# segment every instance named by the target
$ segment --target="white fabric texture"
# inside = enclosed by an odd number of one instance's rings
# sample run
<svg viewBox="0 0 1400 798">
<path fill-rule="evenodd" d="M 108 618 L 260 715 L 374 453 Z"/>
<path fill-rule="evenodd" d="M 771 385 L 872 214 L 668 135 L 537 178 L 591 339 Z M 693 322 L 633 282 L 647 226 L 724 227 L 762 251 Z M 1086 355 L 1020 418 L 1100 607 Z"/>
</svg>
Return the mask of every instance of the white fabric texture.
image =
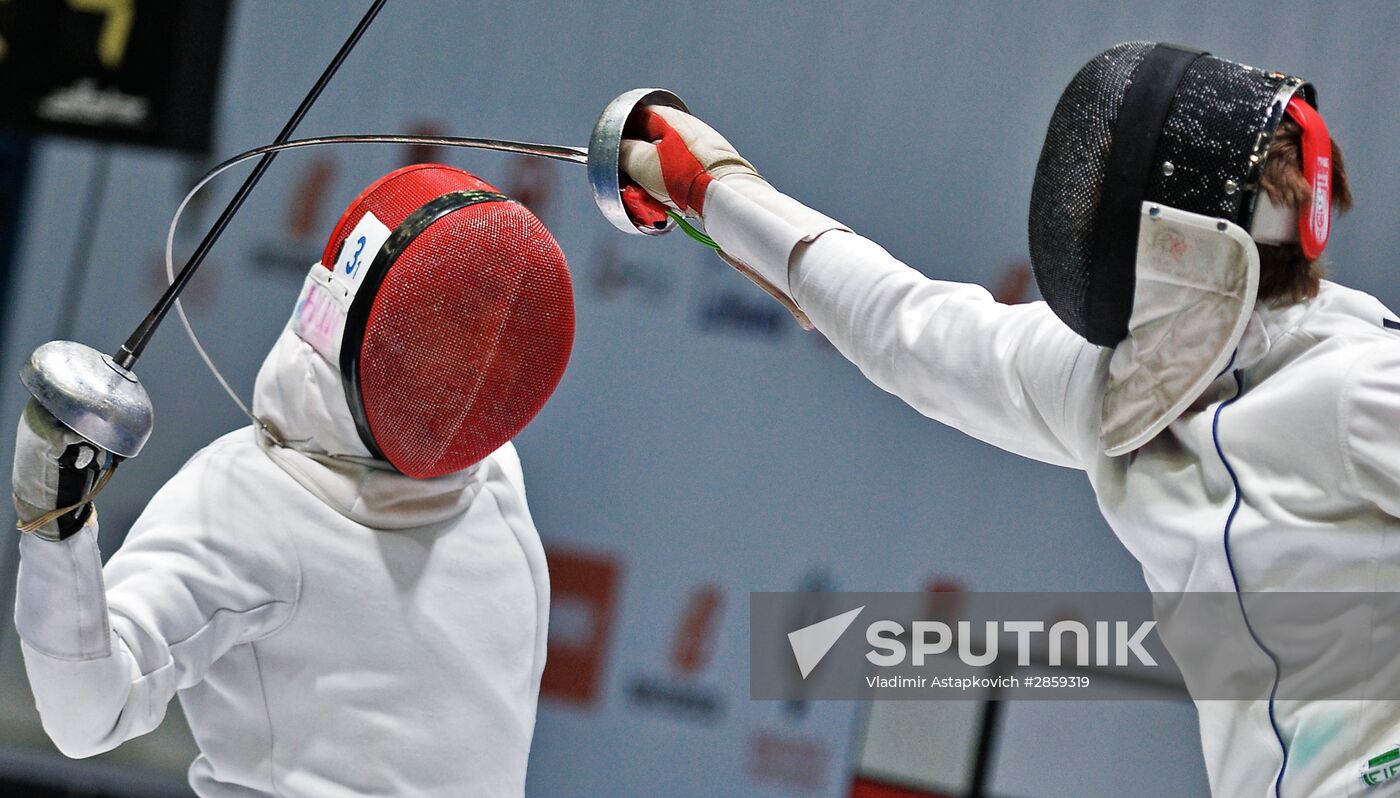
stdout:
<svg viewBox="0 0 1400 798">
<path fill-rule="evenodd" d="M 62 543 L 24 537 L 16 613 L 29 678 L 45 728 L 62 752 L 79 757 L 105 751 L 160 724 L 170 698 L 178 694 L 202 753 L 190 768 L 190 782 L 200 796 L 522 795 L 545 651 L 549 593 L 544 554 L 527 507 L 520 462 L 509 443 L 469 471 L 433 480 L 412 480 L 363 455 L 334 368 L 287 327 L 270 353 L 258 377 L 254 408 L 296 447 L 273 448 L 247 427 L 225 435 L 194 456 L 153 498 L 118 552 L 101 569 L 94 525 Z"/>
<path fill-rule="evenodd" d="M 1389 590 L 1400 578 L 1400 338 L 1380 322 L 1397 317 L 1374 298 L 1328 282 L 1311 302 L 1280 308 L 1259 306 L 1251 313 L 1232 365 L 1159 434 L 1129 456 L 1104 455 L 1099 433 L 1111 351 L 1090 345 L 1062 324 L 1044 303 L 1002 306 L 981 287 L 931 280 L 854 233 L 831 232 L 759 266 L 773 271 L 789 267 L 792 296 L 833 344 L 869 378 L 926 415 L 1011 452 L 1086 472 L 1105 518 L 1142 567 L 1147 587 L 1162 596 L 1189 591 L 1244 591 Z M 1361 791 L 1360 763 L 1400 741 L 1400 720 L 1386 701 L 1277 702 L 1274 707 L 1279 732 L 1293 753 L 1283 780 L 1282 796 L 1384 794 Z M 1251 702 L 1201 701 L 1196 704 L 1212 793 L 1220 798 L 1269 797 L 1284 759 L 1265 700 Z M 725 248 L 742 246 L 721 222 L 715 218 L 710 231 Z M 1383 636 L 1396 619 L 1377 618 L 1370 633 Z M 1229 556 L 1223 534 L 1230 523 Z M 1238 639 L 1242 628 L 1221 631 Z"/>
<path fill-rule="evenodd" d="M 650 106 L 651 111 L 664 119 L 680 136 L 690 153 L 713 180 L 705 191 L 703 223 L 708 233 L 733 244 L 724 248 L 724 259 L 767 291 L 791 298 L 786 265 L 787 257 L 798 243 L 811 241 L 826 231 L 845 228 L 842 224 L 774 190 L 721 134 L 693 115 L 667 106 Z M 669 196 L 657 147 L 649 141 L 624 139 L 621 144 L 621 169 L 656 199 L 676 211 L 678 203 Z M 782 268 L 772 268 L 772 264 L 782 264 Z M 806 320 L 794 311 L 800 322 Z"/>
<path fill-rule="evenodd" d="M 1266 192 L 1259 191 L 1249 233 L 1257 243 L 1274 245 L 1298 242 L 1298 210 L 1290 206 L 1280 206 L 1275 204 Z"/>
<path fill-rule="evenodd" d="M 1259 282 L 1258 252 L 1245 231 L 1232 223 L 1168 207 L 1142 203 L 1137 247 L 1134 298 L 1127 337 L 1113 349 L 1103 403 L 1100 439 L 1107 455 L 1116 456 L 1130 453 L 1157 435 L 1192 402 L 1228 363 L 1252 314 Z"/>
<path fill-rule="evenodd" d="M 309 270 L 296 304 L 290 326 L 299 338 L 307 342 L 331 364 L 338 363 L 343 335 L 349 311 L 359 284 L 340 277 L 335 271 L 315 262 Z M 363 218 L 373 220 L 373 215 L 367 212 Z"/>
<path fill-rule="evenodd" d="M 60 459 L 70 445 L 85 443 L 83 438 L 56 419 L 34 399 L 30 399 L 22 413 L 16 434 L 12 478 L 12 497 L 19 520 L 27 524 L 58 509 L 61 476 Z M 75 466 L 95 469 L 94 458 L 99 456 L 99 448 L 87 442 Z M 61 535 L 58 520 L 53 520 L 34 529 L 32 533 L 46 539 L 57 540 Z M 65 498 L 65 503 L 76 501 L 78 497 Z"/>
<path fill-rule="evenodd" d="M 791 297 L 787 264 L 789 255 L 798 244 L 812 241 L 825 232 L 849 229 L 840 223 L 782 194 L 757 175 L 738 174 L 713 181 L 706 192 L 704 224 L 707 233 L 722 246 L 724 252 L 750 268 L 781 294 Z"/>
<path fill-rule="evenodd" d="M 335 292 L 347 307 L 353 293 L 320 265 L 311 266 L 292 319 L 262 366 L 254 391 L 253 413 L 287 445 L 275 446 L 264 438 L 258 441 L 270 457 L 301 485 L 353 521 L 380 529 L 409 528 L 460 512 L 472 502 L 482 485 L 475 475 L 481 464 L 432 480 L 416 480 L 394 471 L 386 462 L 372 459 L 357 433 L 335 363 L 339 350 L 318 349 L 302 337 L 311 333 L 306 322 L 309 313 L 323 319 L 331 315 L 318 310 L 310 298 Z M 333 327 L 343 329 L 343 319 Z"/>
</svg>

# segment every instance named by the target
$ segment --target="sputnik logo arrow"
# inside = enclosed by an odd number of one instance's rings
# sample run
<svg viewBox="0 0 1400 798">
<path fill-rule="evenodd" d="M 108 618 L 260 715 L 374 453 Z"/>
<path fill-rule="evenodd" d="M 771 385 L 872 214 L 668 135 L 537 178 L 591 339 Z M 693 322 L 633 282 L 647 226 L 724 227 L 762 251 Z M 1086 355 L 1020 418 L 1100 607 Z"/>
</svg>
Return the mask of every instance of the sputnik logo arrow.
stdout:
<svg viewBox="0 0 1400 798">
<path fill-rule="evenodd" d="M 818 622 L 789 633 L 788 638 L 802 678 L 806 678 L 841 637 L 865 606 L 862 606 L 836 616 Z"/>
</svg>

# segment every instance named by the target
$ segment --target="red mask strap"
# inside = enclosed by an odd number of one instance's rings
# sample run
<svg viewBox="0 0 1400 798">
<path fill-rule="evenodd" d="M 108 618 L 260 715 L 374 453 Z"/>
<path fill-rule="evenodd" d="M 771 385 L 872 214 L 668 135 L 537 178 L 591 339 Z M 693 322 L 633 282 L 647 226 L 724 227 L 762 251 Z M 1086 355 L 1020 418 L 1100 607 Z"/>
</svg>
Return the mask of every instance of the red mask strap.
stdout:
<svg viewBox="0 0 1400 798">
<path fill-rule="evenodd" d="M 1305 256 L 1311 260 L 1320 256 L 1326 246 L 1330 232 L 1331 199 L 1331 142 L 1327 126 L 1320 114 L 1302 98 L 1294 95 L 1287 104 L 1287 112 L 1301 127 L 1302 172 L 1311 189 L 1310 201 L 1307 208 L 1299 214 L 1299 242 Z"/>
</svg>

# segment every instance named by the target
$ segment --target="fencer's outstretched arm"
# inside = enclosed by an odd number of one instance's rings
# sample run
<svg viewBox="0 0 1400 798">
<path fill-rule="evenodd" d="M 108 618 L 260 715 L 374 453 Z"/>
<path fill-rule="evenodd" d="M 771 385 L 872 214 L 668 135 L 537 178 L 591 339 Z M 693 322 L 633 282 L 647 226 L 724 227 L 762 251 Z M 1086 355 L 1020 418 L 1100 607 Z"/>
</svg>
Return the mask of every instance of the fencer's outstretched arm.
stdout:
<svg viewBox="0 0 1400 798">
<path fill-rule="evenodd" d="M 210 515 L 261 502 L 247 475 L 231 473 L 212 446 L 194 458 L 152 500 L 104 571 L 98 547 L 95 513 L 79 532 L 61 541 L 26 534 L 20 540 L 21 564 L 17 585 L 16 618 L 28 677 L 46 731 L 63 754 L 82 758 L 103 752 L 158 727 L 176 690 L 200 681 L 213 663 L 235 645 L 268 636 L 290 620 L 299 592 L 299 568 L 284 529 L 264 529 L 262 534 L 235 539 L 208 534 Z"/>
<path fill-rule="evenodd" d="M 750 268 L 771 289 L 791 297 L 821 332 L 873 381 L 925 414 L 1011 452 L 1062 465 L 1081 466 L 1097 449 L 1097 411 L 1107 362 L 1102 350 L 1085 342 L 1059 321 L 1043 303 L 1014 306 L 1001 305 L 979 286 L 929 279 L 844 226 L 773 189 L 718 133 L 691 115 L 671 108 L 649 107 L 638 140 L 623 141 L 622 168 L 651 195 L 673 208 L 700 215 L 710 236 L 731 256 Z"/>
<path fill-rule="evenodd" d="M 996 446 L 1037 460 L 1077 467 L 1096 447 L 1097 396 L 1101 393 L 1101 350 L 1078 337 L 1042 303 L 1012 306 L 999 303 L 981 286 L 933 280 L 900 262 L 878 245 L 853 233 L 836 230 L 797 246 L 790 261 L 789 282 L 793 298 L 822 333 L 875 384 L 903 399 L 921 413 Z"/>
<path fill-rule="evenodd" d="M 705 221 L 712 236 L 789 294 L 822 333 L 875 384 L 901 398 L 921 413 L 996 446 L 1034 459 L 1077 467 L 1096 444 L 1095 399 L 1100 393 L 1101 350 L 1075 335 L 1042 303 L 1012 306 L 999 303 L 981 286 L 932 280 L 893 257 L 878 245 L 837 225 L 812 224 L 791 200 L 764 184 L 733 189 L 734 180 L 712 183 Z M 769 246 L 755 225 L 794 231 L 776 246 Z"/>
</svg>

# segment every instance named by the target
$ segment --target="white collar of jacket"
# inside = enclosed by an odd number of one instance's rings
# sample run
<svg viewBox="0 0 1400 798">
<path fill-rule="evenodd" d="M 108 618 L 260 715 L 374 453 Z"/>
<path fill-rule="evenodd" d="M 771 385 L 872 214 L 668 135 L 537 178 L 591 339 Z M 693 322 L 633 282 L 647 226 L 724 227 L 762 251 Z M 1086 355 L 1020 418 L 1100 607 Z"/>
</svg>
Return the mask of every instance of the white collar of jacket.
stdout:
<svg viewBox="0 0 1400 798">
<path fill-rule="evenodd" d="M 401 530 L 454 517 L 464 511 L 480 489 L 479 464 L 460 472 L 425 480 L 405 476 L 383 461 L 372 458 L 360 440 L 344 395 L 338 364 L 302 338 L 298 331 L 307 328 L 305 316 L 312 311 L 324 313 L 324 306 L 308 299 L 327 290 L 329 270 L 316 263 L 308 274 L 291 320 L 281 333 L 257 375 L 252 412 L 284 442 L 280 446 L 259 435 L 259 445 L 276 464 L 325 503 L 352 520 L 373 528 Z M 337 350 L 343 319 L 333 338 Z M 331 339 L 318 340 L 323 349 Z"/>
<path fill-rule="evenodd" d="M 1100 440 L 1107 456 L 1124 455 L 1146 444 L 1186 410 L 1230 364 L 1254 312 L 1259 280 L 1258 252 L 1249 234 L 1234 223 L 1145 202 L 1142 207 L 1137 252 L 1136 283 L 1128 336 L 1113 349 L 1102 410 Z"/>
</svg>

